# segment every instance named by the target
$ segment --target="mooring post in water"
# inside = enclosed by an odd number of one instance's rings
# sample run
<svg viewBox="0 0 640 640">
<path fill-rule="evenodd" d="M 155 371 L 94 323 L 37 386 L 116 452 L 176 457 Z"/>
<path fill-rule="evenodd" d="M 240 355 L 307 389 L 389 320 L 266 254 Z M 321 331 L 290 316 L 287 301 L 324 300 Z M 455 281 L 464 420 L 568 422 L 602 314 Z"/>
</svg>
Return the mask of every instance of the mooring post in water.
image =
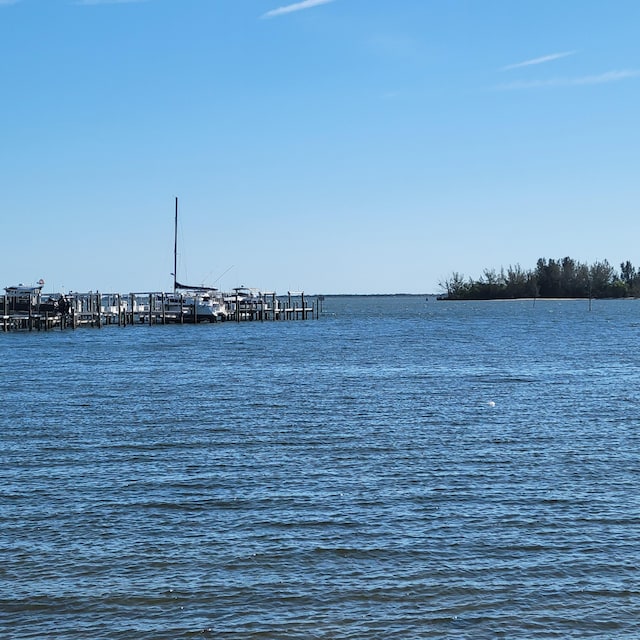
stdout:
<svg viewBox="0 0 640 640">
<path fill-rule="evenodd" d="M 96 295 L 96 300 L 97 322 L 97 327 L 100 328 L 102 327 L 102 312 L 101 295 L 97 290 Z"/>
<path fill-rule="evenodd" d="M 148 306 L 149 304 L 148 317 L 148 321 L 150 327 L 152 325 L 153 317 L 152 312 L 153 314 L 153 295 L 151 292 L 149 295 L 149 299 Z"/>
</svg>

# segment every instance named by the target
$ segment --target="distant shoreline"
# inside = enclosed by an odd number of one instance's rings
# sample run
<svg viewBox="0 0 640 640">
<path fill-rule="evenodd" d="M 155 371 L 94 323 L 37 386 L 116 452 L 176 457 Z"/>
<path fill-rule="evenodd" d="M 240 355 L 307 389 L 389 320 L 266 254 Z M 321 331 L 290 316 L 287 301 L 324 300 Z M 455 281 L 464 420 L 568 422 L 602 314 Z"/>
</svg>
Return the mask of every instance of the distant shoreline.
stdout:
<svg viewBox="0 0 640 640">
<path fill-rule="evenodd" d="M 623 298 L 609 297 L 539 297 L 499 298 L 449 298 L 445 297 L 441 294 L 431 293 L 418 294 L 412 293 L 389 293 L 367 294 L 350 293 L 348 294 L 326 294 L 314 294 L 310 297 L 324 296 L 326 298 L 340 298 L 355 297 L 366 298 L 399 297 L 414 297 L 434 299 L 440 302 L 509 302 L 528 301 L 532 302 L 539 301 L 570 301 L 609 300 L 636 300 L 640 298 L 633 296 L 627 296 Z"/>
<path fill-rule="evenodd" d="M 370 293 L 366 294 L 350 293 L 337 294 L 331 293 L 326 293 L 324 294 L 313 294 L 312 298 L 317 296 L 332 297 L 406 297 L 423 297 L 436 298 L 441 294 L 429 293 Z"/>
</svg>

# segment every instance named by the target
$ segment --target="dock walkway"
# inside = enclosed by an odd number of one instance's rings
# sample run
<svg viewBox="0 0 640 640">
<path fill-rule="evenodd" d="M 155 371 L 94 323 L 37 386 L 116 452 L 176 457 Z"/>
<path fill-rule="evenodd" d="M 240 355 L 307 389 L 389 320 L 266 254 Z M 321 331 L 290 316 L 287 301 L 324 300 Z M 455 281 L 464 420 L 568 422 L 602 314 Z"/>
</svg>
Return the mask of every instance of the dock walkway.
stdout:
<svg viewBox="0 0 640 640">
<path fill-rule="evenodd" d="M 277 296 L 274 292 L 256 294 L 246 297 L 238 293 L 221 296 L 220 305 L 215 314 L 198 312 L 198 304 L 185 295 L 162 292 L 142 292 L 123 294 L 89 292 L 62 294 L 43 294 L 19 304 L 9 295 L 0 296 L 0 331 L 40 331 L 74 329 L 81 327 L 126 326 L 147 326 L 171 324 L 194 324 L 228 321 L 234 322 L 299 320 L 318 319 L 320 297 L 310 301 L 302 292 L 290 292 L 285 296 Z"/>
</svg>

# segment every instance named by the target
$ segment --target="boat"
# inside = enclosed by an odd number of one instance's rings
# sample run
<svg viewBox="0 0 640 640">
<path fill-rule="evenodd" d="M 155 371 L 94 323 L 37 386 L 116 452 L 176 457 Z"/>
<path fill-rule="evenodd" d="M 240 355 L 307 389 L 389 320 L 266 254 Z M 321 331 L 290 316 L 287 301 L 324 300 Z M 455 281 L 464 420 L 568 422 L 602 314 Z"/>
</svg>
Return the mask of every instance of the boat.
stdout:
<svg viewBox="0 0 640 640">
<path fill-rule="evenodd" d="M 218 290 L 214 288 L 204 287 L 195 287 L 178 284 L 173 294 L 166 296 L 164 302 L 166 313 L 184 322 L 213 322 L 226 320 L 228 315 L 227 307 Z"/>
<path fill-rule="evenodd" d="M 6 303 L 6 308 L 5 313 L 14 314 L 24 314 L 28 315 L 33 314 L 39 315 L 46 314 L 54 315 L 61 314 L 66 312 L 66 303 L 62 295 L 48 295 L 44 298 L 42 294 L 42 289 L 44 285 L 44 280 L 40 280 L 37 285 L 24 285 L 22 284 L 4 287 Z"/>
<path fill-rule="evenodd" d="M 233 288 L 231 293 L 226 294 L 224 299 L 229 310 L 229 315 L 239 319 L 252 319 L 263 316 L 265 313 L 270 312 L 274 314 L 278 312 L 278 303 L 275 292 L 265 292 L 256 288 L 252 288 L 243 285 Z"/>
<path fill-rule="evenodd" d="M 182 322 L 213 322 L 225 320 L 228 316 L 228 308 L 222 295 L 216 287 L 200 285 L 187 285 L 177 281 L 177 248 L 178 226 L 178 197 L 175 201 L 174 248 L 174 269 L 172 274 L 174 279 L 173 294 L 168 296 L 164 301 L 166 313 L 173 315 Z"/>
</svg>

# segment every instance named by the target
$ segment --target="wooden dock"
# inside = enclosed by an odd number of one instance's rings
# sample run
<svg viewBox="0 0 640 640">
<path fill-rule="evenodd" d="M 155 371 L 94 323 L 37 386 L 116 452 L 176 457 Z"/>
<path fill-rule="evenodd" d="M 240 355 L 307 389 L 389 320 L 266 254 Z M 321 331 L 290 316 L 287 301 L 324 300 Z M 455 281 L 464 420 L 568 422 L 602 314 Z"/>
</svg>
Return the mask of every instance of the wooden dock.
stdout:
<svg viewBox="0 0 640 640">
<path fill-rule="evenodd" d="M 41 331 L 75 329 L 80 327 L 127 326 L 149 326 L 171 324 L 196 324 L 228 321 L 232 322 L 302 320 L 319 318 L 320 298 L 311 299 L 302 292 L 290 292 L 285 296 L 279 296 L 274 292 L 257 292 L 247 297 L 239 288 L 230 294 L 220 294 L 219 312 L 213 315 L 199 313 L 197 304 L 186 295 L 162 292 L 138 292 L 126 294 L 92 292 L 60 294 L 41 294 L 19 304 L 9 295 L 0 296 L 0 331 Z"/>
</svg>

